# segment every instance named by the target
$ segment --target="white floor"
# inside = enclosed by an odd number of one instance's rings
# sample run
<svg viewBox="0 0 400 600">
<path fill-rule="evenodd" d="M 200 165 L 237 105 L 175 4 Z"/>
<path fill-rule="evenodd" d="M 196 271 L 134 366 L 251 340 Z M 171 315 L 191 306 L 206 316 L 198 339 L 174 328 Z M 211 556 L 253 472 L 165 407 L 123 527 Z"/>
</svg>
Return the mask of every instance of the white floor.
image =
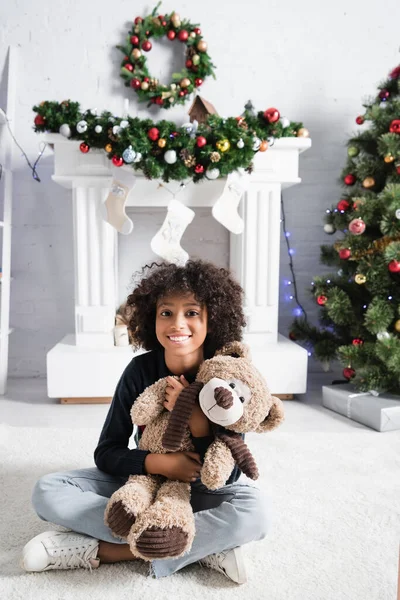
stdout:
<svg viewBox="0 0 400 600">
<path fill-rule="evenodd" d="M 0 398 L 0 423 L 25 427 L 59 427 L 94 428 L 100 431 L 110 405 L 61 405 L 58 400 L 47 398 L 46 379 L 9 379 L 7 392 L 5 396 Z M 321 432 L 344 432 L 359 429 L 366 429 L 363 425 L 359 424 L 325 408 L 321 404 L 322 395 L 321 390 L 322 385 L 330 385 L 333 379 L 339 378 L 339 374 L 334 372 L 327 373 L 309 373 L 307 394 L 297 396 L 294 400 L 284 402 L 286 418 L 280 429 L 283 432 L 304 432 L 308 431 Z"/>
</svg>

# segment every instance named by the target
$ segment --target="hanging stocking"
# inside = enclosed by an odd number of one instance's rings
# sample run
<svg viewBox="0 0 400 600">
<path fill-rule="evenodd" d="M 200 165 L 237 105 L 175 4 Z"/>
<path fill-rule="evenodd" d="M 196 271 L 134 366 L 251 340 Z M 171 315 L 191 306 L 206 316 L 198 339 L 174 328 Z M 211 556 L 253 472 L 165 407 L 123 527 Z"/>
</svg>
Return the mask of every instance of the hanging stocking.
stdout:
<svg viewBox="0 0 400 600">
<path fill-rule="evenodd" d="M 127 170 L 123 170 L 123 166 L 118 168 L 113 168 L 113 179 L 108 196 L 101 207 L 101 212 L 103 219 L 109 223 L 119 232 L 125 235 L 130 234 L 133 229 L 133 223 L 130 218 L 126 215 L 125 206 L 128 195 L 130 191 L 136 183 L 136 177 L 131 169 Z"/>
<path fill-rule="evenodd" d="M 151 241 L 151 247 L 154 252 L 168 262 L 177 264 L 179 266 L 184 266 L 189 257 L 188 253 L 181 247 L 180 242 L 182 236 L 186 228 L 191 222 L 195 216 L 195 212 L 174 198 L 169 202 L 167 215 L 161 228 Z"/>
<path fill-rule="evenodd" d="M 237 210 L 240 200 L 243 194 L 247 189 L 249 182 L 249 174 L 236 171 L 228 175 L 226 184 L 222 194 L 215 203 L 212 209 L 212 214 L 215 219 L 233 233 L 238 234 L 242 233 L 244 228 L 244 223 Z"/>
</svg>

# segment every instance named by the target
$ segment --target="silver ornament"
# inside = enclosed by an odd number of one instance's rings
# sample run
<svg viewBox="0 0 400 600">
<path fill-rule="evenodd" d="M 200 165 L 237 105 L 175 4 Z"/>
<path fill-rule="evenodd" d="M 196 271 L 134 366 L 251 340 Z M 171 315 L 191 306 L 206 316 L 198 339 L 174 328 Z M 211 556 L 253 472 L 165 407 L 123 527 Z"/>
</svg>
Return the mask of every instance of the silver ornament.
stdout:
<svg viewBox="0 0 400 600">
<path fill-rule="evenodd" d="M 86 121 L 82 120 L 77 123 L 76 128 L 78 133 L 85 133 L 87 130 L 88 126 Z"/>
<path fill-rule="evenodd" d="M 283 128 L 285 128 L 289 127 L 290 123 L 290 120 L 286 117 L 281 117 L 280 120 L 280 122 Z"/>
<path fill-rule="evenodd" d="M 95 109 L 90 109 L 90 113 L 94 116 L 97 116 L 98 114 L 98 112 L 97 108 L 93 108 Z"/>
<path fill-rule="evenodd" d="M 261 143 L 261 141 L 258 137 L 254 137 L 256 138 L 253 138 L 253 151 L 258 151 L 260 147 Z"/>
<path fill-rule="evenodd" d="M 330 234 L 331 234 L 335 233 L 336 229 L 334 226 L 334 225 L 328 223 L 324 225 L 324 229 L 325 233 Z"/>
<path fill-rule="evenodd" d="M 115 136 L 119 135 L 121 131 L 121 127 L 119 125 L 115 125 L 114 127 L 113 125 L 112 132 L 114 136 Z"/>
<path fill-rule="evenodd" d="M 271 147 L 274 145 L 275 141 L 275 140 L 274 136 L 271 136 L 267 137 L 268 146 Z"/>
<path fill-rule="evenodd" d="M 134 160 L 134 163 L 136 163 L 140 162 L 142 158 L 142 154 L 139 152 L 137 152 Z"/>
<path fill-rule="evenodd" d="M 60 126 L 59 133 L 62 135 L 67 138 L 69 138 L 71 135 L 71 130 L 68 124 L 63 124 Z"/>
<path fill-rule="evenodd" d="M 129 122 L 126 120 L 122 120 L 120 123 L 120 128 L 124 129 L 128 127 L 129 126 Z"/>
<path fill-rule="evenodd" d="M 241 137 L 237 143 L 237 147 L 240 149 L 242 149 L 244 146 L 244 142 L 242 138 Z"/>
<path fill-rule="evenodd" d="M 378 332 L 377 337 L 378 340 L 381 341 L 385 340 L 390 338 L 390 336 L 389 332 L 385 331 L 380 331 L 382 332 Z"/>
<path fill-rule="evenodd" d="M 387 107 L 387 102 L 381 102 L 379 105 L 380 108 L 382 109 L 386 109 Z"/>
<path fill-rule="evenodd" d="M 173 164 L 175 163 L 177 159 L 177 155 L 175 151 L 176 150 L 169 150 L 165 152 L 164 157 L 165 162 L 166 162 L 169 164 Z"/>
<path fill-rule="evenodd" d="M 100 133 L 102 132 L 102 126 L 100 125 L 96 125 L 95 128 L 95 132 L 99 134 Z"/>
<path fill-rule="evenodd" d="M 397 209 L 395 213 L 396 218 L 399 219 L 400 219 L 400 209 Z"/>
<path fill-rule="evenodd" d="M 205 175 L 207 179 L 212 180 L 214 180 L 218 178 L 220 174 L 220 173 L 219 169 L 215 168 L 214 168 L 206 171 Z"/>
<path fill-rule="evenodd" d="M 134 161 L 136 157 L 136 153 L 132 148 L 132 146 L 130 146 L 122 152 L 122 157 L 125 163 L 129 163 L 127 164 L 134 162 Z"/>
</svg>

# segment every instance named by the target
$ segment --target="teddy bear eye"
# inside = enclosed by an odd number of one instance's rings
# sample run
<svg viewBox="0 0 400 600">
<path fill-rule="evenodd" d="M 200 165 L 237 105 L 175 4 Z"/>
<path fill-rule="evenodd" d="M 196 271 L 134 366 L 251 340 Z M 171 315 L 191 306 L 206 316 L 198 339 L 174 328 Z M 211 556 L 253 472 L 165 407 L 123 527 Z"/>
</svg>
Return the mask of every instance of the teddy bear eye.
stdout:
<svg viewBox="0 0 400 600">
<path fill-rule="evenodd" d="M 242 396 L 238 398 L 240 399 L 239 400 L 243 403 L 245 402 L 245 400 L 244 396 Z"/>
<path fill-rule="evenodd" d="M 235 382 L 234 384 L 233 382 L 228 385 L 233 389 L 236 387 Z"/>
</svg>

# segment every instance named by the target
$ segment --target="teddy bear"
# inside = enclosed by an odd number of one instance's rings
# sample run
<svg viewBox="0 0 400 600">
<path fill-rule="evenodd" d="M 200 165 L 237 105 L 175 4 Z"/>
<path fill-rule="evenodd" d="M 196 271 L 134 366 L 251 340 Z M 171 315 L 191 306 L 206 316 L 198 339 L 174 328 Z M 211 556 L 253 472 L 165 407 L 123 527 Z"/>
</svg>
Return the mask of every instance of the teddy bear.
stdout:
<svg viewBox="0 0 400 600">
<path fill-rule="evenodd" d="M 167 411 L 163 405 L 167 380 L 163 378 L 147 388 L 135 401 L 131 410 L 132 423 L 145 427 L 139 442 L 139 448 L 154 453 L 165 453 L 171 451 L 194 451 L 188 423 L 194 405 L 197 401 L 211 423 L 214 438 L 205 455 L 201 471 L 201 481 L 208 489 L 217 489 L 223 486 L 228 479 L 236 463 L 243 472 L 252 479 L 258 479 L 258 471 L 255 461 L 243 439 L 243 434 L 253 431 L 261 433 L 274 429 L 283 421 L 284 414 L 282 401 L 271 395 L 264 379 L 251 362 L 248 346 L 240 342 L 232 342 L 215 353 L 214 357 L 204 361 L 200 367 L 194 382 L 182 390 L 172 412 Z M 147 560 L 177 558 L 190 550 L 195 534 L 194 516 L 190 503 L 190 483 L 171 481 L 159 475 L 132 475 L 125 484 L 112 495 L 106 507 L 104 520 L 114 536 L 126 539 L 134 556 Z"/>
</svg>

